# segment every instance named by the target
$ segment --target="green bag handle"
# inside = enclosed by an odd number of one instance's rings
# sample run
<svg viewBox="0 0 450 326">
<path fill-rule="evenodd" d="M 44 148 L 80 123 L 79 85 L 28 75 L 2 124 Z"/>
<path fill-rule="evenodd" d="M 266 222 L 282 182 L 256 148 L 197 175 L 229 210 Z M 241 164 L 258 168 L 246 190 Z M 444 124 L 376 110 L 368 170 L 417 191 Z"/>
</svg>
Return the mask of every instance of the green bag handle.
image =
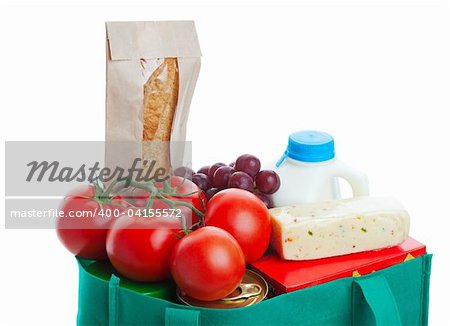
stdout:
<svg viewBox="0 0 450 326">
<path fill-rule="evenodd" d="M 200 326 L 200 311 L 196 310 L 181 309 L 175 308 L 166 308 L 165 315 L 165 326 Z"/>
<path fill-rule="evenodd" d="M 120 280 L 116 275 L 112 274 L 109 283 L 109 326 L 117 326 L 119 325 L 118 316 L 118 295 Z"/>
<path fill-rule="evenodd" d="M 401 325 L 401 321 L 396 302 L 388 283 L 384 276 L 380 275 L 376 275 L 378 276 L 356 279 L 354 280 L 352 288 L 352 319 L 353 325 L 378 325 L 376 326 L 387 325 L 392 326 Z"/>
<path fill-rule="evenodd" d="M 165 313 L 165 324 L 168 326 L 200 326 L 200 311 L 194 310 L 183 309 L 173 308 L 166 308 Z M 118 309 L 118 299 L 120 279 L 116 275 L 112 274 L 109 283 L 108 287 L 109 305 L 109 326 L 119 326 Z"/>
<path fill-rule="evenodd" d="M 395 299 L 387 281 L 381 274 L 377 276 L 355 279 L 352 286 L 352 323 L 354 326 L 358 325 L 374 325 L 381 326 L 388 325 L 390 326 L 401 325 L 400 317 Z M 166 326 L 200 326 L 200 311 L 191 309 L 183 309 L 167 307 L 165 310 L 165 322 Z M 118 295 L 120 279 L 112 273 L 109 283 L 109 326 L 119 326 L 118 311 Z"/>
</svg>

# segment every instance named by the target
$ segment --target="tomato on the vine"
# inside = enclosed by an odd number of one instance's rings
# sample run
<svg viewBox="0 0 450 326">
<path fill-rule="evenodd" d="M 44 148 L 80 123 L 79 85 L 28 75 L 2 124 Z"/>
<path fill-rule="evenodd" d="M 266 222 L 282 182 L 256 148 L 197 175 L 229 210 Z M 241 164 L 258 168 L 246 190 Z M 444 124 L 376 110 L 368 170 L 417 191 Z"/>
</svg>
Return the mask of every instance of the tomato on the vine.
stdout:
<svg viewBox="0 0 450 326">
<path fill-rule="evenodd" d="M 271 230 L 271 219 L 267 208 L 263 202 L 253 194 L 247 191 L 240 189 L 233 188 L 220 191 L 210 199 L 204 219 L 206 225 L 215 226 L 223 229 L 229 232 L 237 241 L 241 247 L 245 256 L 247 264 L 262 257 L 269 245 Z"/>
<path fill-rule="evenodd" d="M 184 214 L 187 220 L 189 227 L 199 221 L 198 215 L 191 209 L 187 205 L 191 205 L 200 212 L 204 214 L 207 201 L 206 197 L 199 187 L 190 180 L 177 176 L 172 176 L 167 182 L 167 189 L 164 188 L 164 183 L 160 182 L 154 184 L 159 189 L 166 200 L 172 202 L 179 202 L 179 204 L 175 204 L 175 209 Z M 132 190 L 130 194 L 133 204 L 138 207 L 145 207 L 150 196 L 150 192 L 146 189 L 137 188 Z M 162 199 L 155 198 L 151 208 L 156 209 L 170 209 L 171 207 L 167 202 L 165 203 Z"/>
<path fill-rule="evenodd" d="M 182 177 L 176 176 L 172 176 L 168 182 L 171 188 L 167 193 L 165 192 L 167 199 L 177 200 L 192 204 L 197 210 L 204 212 L 206 203 L 206 197 L 199 187 L 194 183 L 188 179 Z M 155 186 L 164 191 L 163 183 L 155 183 Z"/>
<path fill-rule="evenodd" d="M 133 280 L 151 282 L 164 280 L 170 277 L 170 259 L 173 248 L 178 241 L 181 235 L 181 224 L 180 219 L 176 218 L 148 217 L 131 217 L 125 216 L 118 219 L 111 227 L 106 239 L 106 248 L 108 256 L 112 264 L 121 274 Z"/>
<path fill-rule="evenodd" d="M 107 258 L 105 243 L 106 236 L 111 222 L 114 216 L 114 210 L 119 209 L 114 203 L 109 204 L 104 202 L 96 197 L 94 186 L 90 186 L 80 187 L 73 191 L 65 198 L 61 204 L 60 209 L 65 214 L 57 220 L 56 228 L 59 239 L 68 250 L 75 255 L 82 258 L 101 260 Z"/>
<path fill-rule="evenodd" d="M 227 232 L 221 229 L 214 227 L 203 227 L 189 234 L 181 239 L 174 248 L 171 259 L 171 272 L 175 281 L 182 291 L 194 298 L 205 301 L 211 301 L 220 299 L 226 296 L 235 290 L 242 280 L 245 272 L 245 261 L 243 253 L 236 240 Z"/>
</svg>

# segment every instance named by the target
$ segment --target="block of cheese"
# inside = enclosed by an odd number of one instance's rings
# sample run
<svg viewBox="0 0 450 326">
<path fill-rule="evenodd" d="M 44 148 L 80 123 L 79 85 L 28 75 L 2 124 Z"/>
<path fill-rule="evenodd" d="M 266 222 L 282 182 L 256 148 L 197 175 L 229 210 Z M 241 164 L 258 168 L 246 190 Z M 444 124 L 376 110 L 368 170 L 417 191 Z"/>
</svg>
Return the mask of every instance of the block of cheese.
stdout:
<svg viewBox="0 0 450 326">
<path fill-rule="evenodd" d="M 375 197 L 364 196 L 347 199 L 343 199 L 317 203 L 310 203 L 269 209 L 272 219 L 272 235 L 271 242 L 273 247 L 283 259 L 292 260 L 308 260 L 342 255 L 390 247 L 402 243 L 408 237 L 410 220 L 408 214 L 398 200 L 390 197 Z"/>
</svg>

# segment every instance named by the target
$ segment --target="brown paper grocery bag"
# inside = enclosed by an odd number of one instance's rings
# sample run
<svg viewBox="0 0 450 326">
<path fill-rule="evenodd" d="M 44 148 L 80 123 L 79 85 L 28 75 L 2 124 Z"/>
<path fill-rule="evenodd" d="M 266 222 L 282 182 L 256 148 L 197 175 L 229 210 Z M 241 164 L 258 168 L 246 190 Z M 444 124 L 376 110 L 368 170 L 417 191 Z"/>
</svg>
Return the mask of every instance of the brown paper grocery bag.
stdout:
<svg viewBox="0 0 450 326">
<path fill-rule="evenodd" d="M 161 21 L 157 22 L 106 22 L 107 37 L 106 120 L 106 166 L 130 166 L 132 160 L 139 158 L 157 162 L 157 166 L 169 169 L 173 161 L 183 162 L 180 145 L 175 152 L 169 142 L 184 142 L 186 134 L 186 125 L 191 101 L 200 68 L 201 53 L 194 23 L 190 21 Z"/>
</svg>

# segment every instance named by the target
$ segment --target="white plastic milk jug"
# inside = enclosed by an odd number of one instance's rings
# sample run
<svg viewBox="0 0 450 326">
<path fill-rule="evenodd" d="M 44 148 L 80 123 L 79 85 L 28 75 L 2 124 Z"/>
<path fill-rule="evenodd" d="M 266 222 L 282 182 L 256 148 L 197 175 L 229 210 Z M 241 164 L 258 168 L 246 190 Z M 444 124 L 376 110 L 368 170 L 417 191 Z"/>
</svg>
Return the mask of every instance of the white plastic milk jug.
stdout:
<svg viewBox="0 0 450 326">
<path fill-rule="evenodd" d="M 335 157 L 334 140 L 332 136 L 324 132 L 316 131 L 301 131 L 290 134 L 287 148 L 283 155 L 273 168 L 278 174 L 281 180 L 281 187 L 272 197 L 275 207 L 299 204 L 304 203 L 330 200 L 340 198 L 340 192 L 338 178 L 342 178 L 348 182 L 352 188 L 353 196 L 361 196 L 369 194 L 369 189 L 367 176 L 363 173 L 347 165 Z"/>
</svg>

